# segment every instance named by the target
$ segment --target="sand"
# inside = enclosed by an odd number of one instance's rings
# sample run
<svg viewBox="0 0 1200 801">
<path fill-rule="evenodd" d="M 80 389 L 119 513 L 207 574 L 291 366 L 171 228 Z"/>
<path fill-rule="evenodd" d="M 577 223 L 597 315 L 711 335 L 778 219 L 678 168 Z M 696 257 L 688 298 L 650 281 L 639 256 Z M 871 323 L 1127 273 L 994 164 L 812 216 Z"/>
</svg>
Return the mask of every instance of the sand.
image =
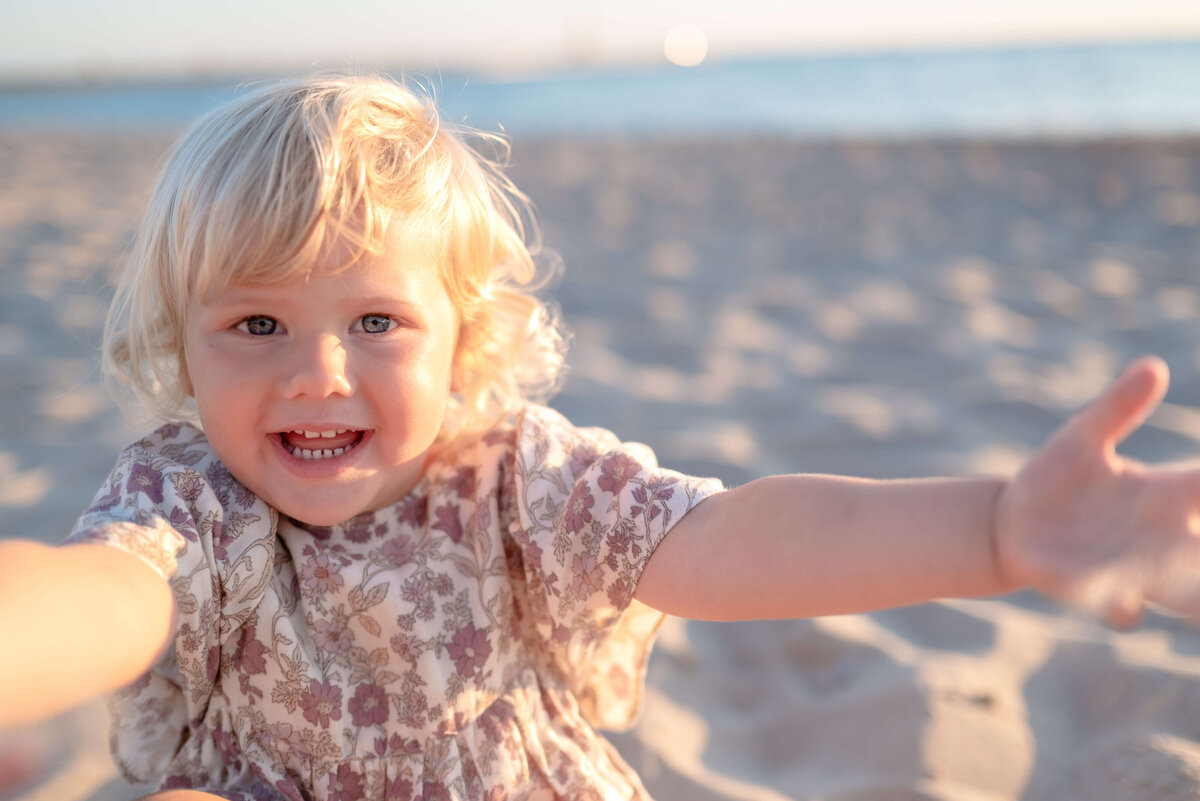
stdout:
<svg viewBox="0 0 1200 801">
<path fill-rule="evenodd" d="M 1133 357 L 1150 351 L 1166 357 L 1175 375 L 1167 405 L 1123 451 L 1150 461 L 1194 459 L 1200 439 L 1200 143 L 1188 141 L 1068 142 L 799 142 L 741 139 L 563 141 L 517 141 L 513 174 L 539 207 L 545 238 L 567 267 L 555 293 L 574 332 L 570 380 L 555 404 L 580 424 L 602 425 L 652 445 L 667 465 L 737 483 L 772 472 L 815 471 L 882 477 L 1012 471 L 1048 433 Z M 1138 629 L 1121 633 L 1029 593 L 988 600 L 950 600 L 867 615 L 736 624 L 669 621 L 652 660 L 645 714 L 636 728 L 613 738 L 659 801 L 822 799 L 829 801 L 988 801 L 1074 799 L 1167 801 L 1200 797 L 1200 628 L 1151 612 Z M 61 136 L 5 133 L 0 141 L 0 533 L 57 542 L 86 503 L 133 432 L 105 398 L 95 364 L 109 271 L 126 245 L 168 137 L 160 134 Z M 121 801 L 137 796 L 107 762 L 103 709 L 94 703 L 41 726 L 0 736 L 0 801 Z"/>
</svg>

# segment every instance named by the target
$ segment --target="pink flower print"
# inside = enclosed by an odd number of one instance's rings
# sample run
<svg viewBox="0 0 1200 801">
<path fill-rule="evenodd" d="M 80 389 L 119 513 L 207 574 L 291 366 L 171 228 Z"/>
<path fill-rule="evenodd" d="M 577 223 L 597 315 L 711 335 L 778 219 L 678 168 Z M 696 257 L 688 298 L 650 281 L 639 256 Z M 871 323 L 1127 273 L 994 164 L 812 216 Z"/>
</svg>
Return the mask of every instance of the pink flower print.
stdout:
<svg viewBox="0 0 1200 801">
<path fill-rule="evenodd" d="M 372 684 L 361 684 L 356 687 L 354 696 L 348 703 L 348 707 L 352 715 L 352 722 L 357 726 L 366 726 L 383 724 L 388 719 L 389 707 L 387 697 L 382 687 Z"/>
<path fill-rule="evenodd" d="M 278 780 L 275 784 L 276 789 L 283 793 L 284 797 L 290 801 L 293 799 L 302 798 L 301 794 L 293 779 L 286 777 Z"/>
<path fill-rule="evenodd" d="M 371 532 L 371 524 L 373 520 L 373 515 L 369 513 L 364 513 L 354 517 L 348 522 L 346 530 L 346 539 L 352 542 L 359 543 L 364 543 L 370 538 Z"/>
<path fill-rule="evenodd" d="M 414 664 L 423 650 L 423 641 L 414 635 L 397 633 L 393 635 L 389 642 L 391 649 L 407 664 Z"/>
<path fill-rule="evenodd" d="M 608 587 L 608 597 L 611 604 L 618 609 L 624 609 L 628 604 L 630 599 L 630 595 L 627 584 L 624 579 L 618 579 Z"/>
<path fill-rule="evenodd" d="M 631 508 L 631 517 L 635 518 L 644 512 L 649 520 L 653 520 L 666 508 L 659 504 L 668 500 L 673 496 L 675 479 L 671 478 L 655 477 L 645 487 L 639 486 L 633 492 L 634 499 L 645 507 L 635 506 Z"/>
<path fill-rule="evenodd" d="M 335 653 L 344 653 L 348 652 L 353 643 L 353 633 L 344 617 L 336 617 L 332 620 L 317 619 L 313 624 L 314 632 L 314 641 L 319 649 Z"/>
<path fill-rule="evenodd" d="M 126 492 L 135 493 L 140 492 L 145 494 L 151 500 L 157 503 L 163 503 L 163 475 L 161 471 L 153 469 L 145 463 L 137 462 L 132 465 L 126 485 Z"/>
<path fill-rule="evenodd" d="M 433 524 L 432 529 L 444 531 L 455 544 L 461 542 L 464 533 L 457 506 L 451 504 L 447 504 L 436 508 L 437 522 Z"/>
<path fill-rule="evenodd" d="M 567 502 L 565 514 L 566 531 L 573 533 L 580 531 L 585 524 L 592 521 L 590 510 L 594 504 L 594 498 L 588 486 L 584 483 L 579 483 L 575 487 Z"/>
<path fill-rule="evenodd" d="M 595 460 L 597 456 L 596 452 L 589 446 L 582 443 L 574 447 L 569 462 L 568 467 L 574 480 L 580 476 Z"/>
<path fill-rule="evenodd" d="M 459 469 L 454 476 L 448 483 L 449 487 L 454 490 L 460 499 L 466 499 L 470 497 L 474 494 L 476 483 L 476 477 L 475 468 L 471 466 L 467 466 Z"/>
<path fill-rule="evenodd" d="M 572 570 L 575 575 L 580 578 L 589 591 L 596 592 L 603 589 L 603 580 L 604 574 L 602 566 L 598 564 L 594 556 L 587 554 L 577 555 L 573 557 Z"/>
<path fill-rule="evenodd" d="M 288 755 L 293 752 L 302 754 L 306 752 L 301 732 L 293 727 L 290 723 L 279 722 L 268 725 L 263 734 L 264 746 L 275 753 L 279 759 L 286 760 Z"/>
<path fill-rule="evenodd" d="M 205 662 L 206 678 L 211 681 L 215 680 L 220 662 L 220 650 L 218 645 L 214 644 L 207 649 Z"/>
<path fill-rule="evenodd" d="M 212 731 L 212 739 L 223 761 L 228 765 L 233 765 L 237 764 L 240 756 L 240 752 L 231 734 L 223 728 L 218 727 Z"/>
<path fill-rule="evenodd" d="M 183 472 L 175 472 L 170 475 L 170 479 L 179 497 L 186 502 L 192 503 L 202 495 L 204 487 L 202 477 L 194 471 L 188 470 Z"/>
<path fill-rule="evenodd" d="M 255 781 L 250 788 L 248 797 L 243 795 L 242 801 L 275 801 L 278 797 L 270 785 L 260 779 Z"/>
<path fill-rule="evenodd" d="M 328 795 L 329 801 L 359 801 L 363 798 L 364 790 L 361 776 L 345 763 L 339 765 L 336 773 L 329 776 Z"/>
<path fill-rule="evenodd" d="M 232 476 L 221 463 L 213 461 L 205 471 L 205 475 L 210 485 L 223 506 L 228 503 L 230 493 L 235 482 Z"/>
<path fill-rule="evenodd" d="M 386 780 L 384 797 L 388 799 L 411 799 L 413 796 L 413 785 L 411 780 L 398 777 L 390 777 Z"/>
<path fill-rule="evenodd" d="M 411 756 L 422 753 L 422 745 L 417 739 L 405 739 L 397 733 L 392 733 L 388 740 L 388 751 L 393 754 L 403 754 Z"/>
<path fill-rule="evenodd" d="M 304 718 L 314 725 L 318 725 L 323 728 L 328 728 L 330 720 L 340 720 L 342 713 L 341 707 L 342 693 L 340 687 L 332 685 L 327 681 L 321 683 L 315 679 L 311 681 L 309 690 L 301 694 L 299 704 L 303 712 Z"/>
<path fill-rule="evenodd" d="M 411 538 L 401 535 L 387 540 L 380 549 L 380 553 L 387 562 L 395 567 L 400 567 L 412 561 L 415 550 Z"/>
<path fill-rule="evenodd" d="M 246 674 L 256 674 L 265 673 L 266 665 L 264 656 L 266 652 L 265 646 L 256 637 L 256 628 L 249 624 L 242 629 L 233 659 L 235 668 L 240 672 Z"/>
<path fill-rule="evenodd" d="M 184 510 L 178 506 L 173 506 L 171 511 L 168 516 L 167 521 L 170 525 L 191 542 L 197 542 L 197 535 L 193 528 L 193 521 L 190 515 Z"/>
<path fill-rule="evenodd" d="M 541 563 L 544 552 L 540 545 L 537 541 L 528 538 L 525 543 L 524 552 L 530 563 L 537 565 Z"/>
<path fill-rule="evenodd" d="M 340 568 L 336 563 L 332 562 L 327 554 L 320 554 L 306 561 L 302 568 L 301 573 L 305 584 L 312 592 L 326 594 L 331 593 L 344 586 L 344 581 L 340 573 Z"/>
<path fill-rule="evenodd" d="M 223 520 L 216 518 L 214 513 L 210 513 L 211 520 L 204 521 L 210 525 L 211 538 L 214 557 L 219 560 L 224 561 L 227 557 L 226 546 L 236 538 L 232 534 L 228 533 L 228 528 Z"/>
<path fill-rule="evenodd" d="M 626 553 L 630 548 L 633 542 L 632 533 L 629 526 L 619 524 L 610 530 L 607 540 L 608 547 L 612 555 Z"/>
<path fill-rule="evenodd" d="M 484 667 L 492 649 L 487 637 L 487 629 L 480 630 L 475 627 L 474 623 L 470 622 L 463 628 L 458 631 L 446 647 L 450 657 L 455 663 L 457 671 L 461 676 L 469 678 Z"/>
<path fill-rule="evenodd" d="M 409 496 L 396 507 L 396 521 L 418 529 L 423 528 L 427 519 L 427 496 Z"/>
<path fill-rule="evenodd" d="M 90 514 L 94 512 L 106 511 L 117 505 L 120 501 L 122 496 L 119 487 L 109 485 L 107 493 L 101 497 L 97 498 L 92 505 L 86 510 L 85 514 Z"/>
<path fill-rule="evenodd" d="M 491 447 L 500 444 L 510 444 L 515 442 L 516 438 L 516 432 L 511 430 L 494 430 L 486 434 L 483 439 L 484 443 Z"/>
<path fill-rule="evenodd" d="M 256 495 L 242 484 L 240 482 L 234 481 L 232 488 L 236 502 L 242 509 L 248 509 L 255 504 L 258 499 Z"/>
<path fill-rule="evenodd" d="M 651 491 L 653 500 L 662 501 L 668 501 L 674 494 L 674 485 L 677 479 L 670 477 L 656 476 L 648 482 L 647 487 Z"/>
<path fill-rule="evenodd" d="M 601 475 L 597 481 L 598 486 L 603 490 L 615 495 L 625 487 L 629 479 L 638 473 L 640 466 L 634 459 L 623 453 L 617 453 L 605 459 L 601 467 Z"/>
<path fill-rule="evenodd" d="M 451 801 L 451 797 L 449 791 L 445 785 L 440 782 L 436 782 L 424 781 L 423 785 L 421 798 L 427 801 Z"/>
</svg>

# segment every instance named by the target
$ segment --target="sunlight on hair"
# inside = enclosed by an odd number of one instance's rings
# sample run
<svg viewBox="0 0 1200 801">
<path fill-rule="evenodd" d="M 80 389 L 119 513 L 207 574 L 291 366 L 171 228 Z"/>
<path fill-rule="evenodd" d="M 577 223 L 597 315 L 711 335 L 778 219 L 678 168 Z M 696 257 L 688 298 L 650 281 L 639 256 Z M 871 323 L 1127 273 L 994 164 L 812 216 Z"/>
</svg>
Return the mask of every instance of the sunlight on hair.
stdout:
<svg viewBox="0 0 1200 801">
<path fill-rule="evenodd" d="M 707 57 L 708 43 L 705 33 L 698 26 L 691 24 L 680 24 L 673 27 L 667 32 L 664 42 L 664 52 L 667 59 L 678 66 L 690 67 L 700 64 Z"/>
</svg>

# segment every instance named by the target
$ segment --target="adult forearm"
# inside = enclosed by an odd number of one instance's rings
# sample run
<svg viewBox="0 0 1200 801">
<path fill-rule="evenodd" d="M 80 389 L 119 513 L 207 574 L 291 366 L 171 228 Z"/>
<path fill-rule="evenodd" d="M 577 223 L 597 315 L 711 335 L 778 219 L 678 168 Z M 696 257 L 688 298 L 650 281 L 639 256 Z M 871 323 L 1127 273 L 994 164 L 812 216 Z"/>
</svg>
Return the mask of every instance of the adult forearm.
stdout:
<svg viewBox="0 0 1200 801">
<path fill-rule="evenodd" d="M 991 539 L 996 500 L 1007 482 L 993 478 L 875 481 L 816 475 L 795 475 L 765 478 L 708 499 L 682 519 L 652 557 L 637 591 L 640 600 L 670 613 L 701 619 L 752 619 L 817 616 L 900 606 L 940 597 L 990 595 L 1011 589 L 998 572 Z"/>
</svg>

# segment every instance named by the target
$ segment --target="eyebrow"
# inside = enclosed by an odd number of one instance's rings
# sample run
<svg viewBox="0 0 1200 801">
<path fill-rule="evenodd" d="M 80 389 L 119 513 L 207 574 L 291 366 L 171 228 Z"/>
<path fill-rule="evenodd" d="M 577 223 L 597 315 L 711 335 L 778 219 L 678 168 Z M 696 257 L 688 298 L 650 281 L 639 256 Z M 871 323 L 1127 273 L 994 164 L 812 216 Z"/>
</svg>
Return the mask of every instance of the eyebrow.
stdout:
<svg viewBox="0 0 1200 801">
<path fill-rule="evenodd" d="M 267 307 L 284 302 L 267 287 L 260 288 L 239 288 L 226 290 L 218 299 L 212 300 L 199 299 L 202 305 L 210 307 L 227 307 L 240 311 L 253 310 L 257 307 Z M 364 313 L 389 309 L 398 309 L 407 313 L 422 312 L 427 308 L 428 304 L 400 295 L 389 295 L 373 294 L 367 296 L 348 298 L 345 303 L 355 306 Z"/>
</svg>

